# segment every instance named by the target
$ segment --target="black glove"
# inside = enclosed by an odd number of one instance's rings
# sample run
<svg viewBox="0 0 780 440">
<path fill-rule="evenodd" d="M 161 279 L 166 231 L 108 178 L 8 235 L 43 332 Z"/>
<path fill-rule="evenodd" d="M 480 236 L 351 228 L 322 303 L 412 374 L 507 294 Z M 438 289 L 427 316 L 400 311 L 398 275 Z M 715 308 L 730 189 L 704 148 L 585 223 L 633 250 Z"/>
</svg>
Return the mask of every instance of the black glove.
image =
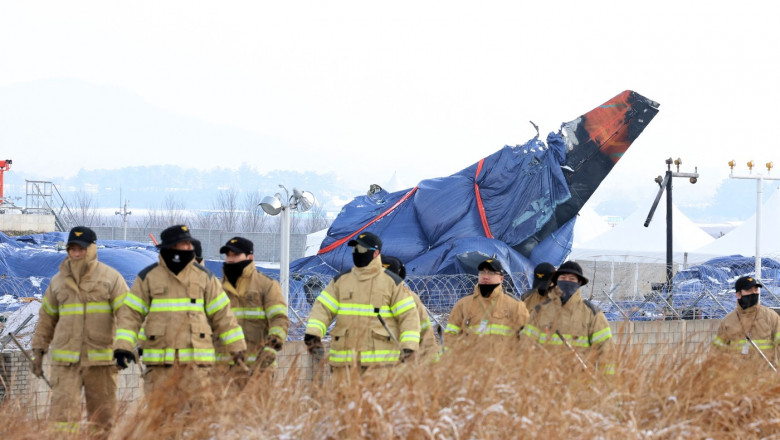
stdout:
<svg viewBox="0 0 780 440">
<path fill-rule="evenodd" d="M 37 377 L 43 377 L 43 368 L 42 364 L 45 353 L 42 349 L 38 349 L 33 350 L 34 354 L 32 366 L 32 370 L 33 374 Z"/>
<path fill-rule="evenodd" d="M 414 352 L 414 351 L 410 349 L 404 348 L 401 353 L 400 356 L 400 362 L 404 362 L 413 356 Z"/>
<path fill-rule="evenodd" d="M 313 335 L 305 334 L 304 338 L 304 342 L 310 354 L 315 357 L 322 358 L 324 354 L 324 349 L 320 337 Z"/>
<path fill-rule="evenodd" d="M 265 346 L 270 347 L 279 352 L 282 348 L 283 342 L 279 336 L 275 335 L 270 335 L 266 338 L 265 345 Z"/>
<path fill-rule="evenodd" d="M 132 352 L 126 350 L 120 349 L 115 349 L 114 352 L 113 357 L 116 361 L 117 365 L 120 370 L 128 367 L 128 362 L 135 362 L 135 357 Z"/>
</svg>

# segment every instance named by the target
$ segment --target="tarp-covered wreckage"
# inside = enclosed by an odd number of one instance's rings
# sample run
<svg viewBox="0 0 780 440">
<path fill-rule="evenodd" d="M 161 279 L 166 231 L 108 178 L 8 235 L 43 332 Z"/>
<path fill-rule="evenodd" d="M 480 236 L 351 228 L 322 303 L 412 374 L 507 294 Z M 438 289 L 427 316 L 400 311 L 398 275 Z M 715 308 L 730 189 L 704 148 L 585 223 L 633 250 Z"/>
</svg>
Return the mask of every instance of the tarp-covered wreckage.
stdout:
<svg viewBox="0 0 780 440">
<path fill-rule="evenodd" d="M 352 262 L 348 241 L 361 232 L 368 231 L 379 235 L 385 244 L 382 253 L 399 257 L 406 265 L 409 276 L 441 274 L 476 273 L 476 264 L 488 256 L 496 257 L 510 273 L 517 287 L 528 285 L 526 276 L 538 262 L 547 261 L 557 265 L 564 261 L 571 248 L 573 229 L 577 213 L 632 143 L 658 112 L 658 104 L 632 91 L 625 91 L 575 120 L 562 124 L 561 130 L 549 134 L 545 142 L 536 137 L 523 145 L 507 146 L 449 177 L 424 180 L 413 188 L 392 193 L 381 190 L 358 197 L 344 207 L 332 225 L 317 255 L 293 261 L 291 273 L 315 272 L 334 275 L 351 268 Z"/>
</svg>

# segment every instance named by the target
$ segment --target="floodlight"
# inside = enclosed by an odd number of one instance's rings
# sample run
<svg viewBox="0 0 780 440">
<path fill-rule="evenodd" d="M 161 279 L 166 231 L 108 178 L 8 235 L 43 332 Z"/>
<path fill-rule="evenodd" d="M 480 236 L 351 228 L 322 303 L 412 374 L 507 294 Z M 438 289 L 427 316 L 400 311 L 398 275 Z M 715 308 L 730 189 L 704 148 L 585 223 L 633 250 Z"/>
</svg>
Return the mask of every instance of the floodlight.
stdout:
<svg viewBox="0 0 780 440">
<path fill-rule="evenodd" d="M 262 209 L 266 214 L 273 215 L 278 215 L 282 210 L 282 203 L 278 197 L 272 196 L 265 196 L 261 201 L 260 205 Z"/>
<path fill-rule="evenodd" d="M 305 191 L 301 191 L 294 188 L 293 191 L 294 195 L 293 196 L 295 200 L 297 208 L 299 212 L 303 212 L 307 211 L 312 208 L 315 202 L 314 196 L 311 192 Z"/>
</svg>

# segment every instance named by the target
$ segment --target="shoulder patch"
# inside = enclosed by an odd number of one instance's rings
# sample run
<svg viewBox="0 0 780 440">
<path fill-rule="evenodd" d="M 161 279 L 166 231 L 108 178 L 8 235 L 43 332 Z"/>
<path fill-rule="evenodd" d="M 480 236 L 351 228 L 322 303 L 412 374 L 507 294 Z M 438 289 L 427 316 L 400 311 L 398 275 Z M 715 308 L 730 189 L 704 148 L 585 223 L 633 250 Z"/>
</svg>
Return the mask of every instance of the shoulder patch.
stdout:
<svg viewBox="0 0 780 440">
<path fill-rule="evenodd" d="M 141 270 L 138 274 L 138 277 L 143 281 L 149 272 L 159 265 L 159 263 L 154 263 L 150 265 Z"/>
<path fill-rule="evenodd" d="M 583 301 L 590 309 L 594 315 L 598 314 L 601 310 L 594 304 L 589 300 L 583 300 Z"/>
<path fill-rule="evenodd" d="M 196 262 L 195 261 L 194 266 L 207 274 L 209 279 L 216 276 L 211 272 L 211 271 L 204 266 Z"/>
<path fill-rule="evenodd" d="M 403 279 L 399 276 L 392 272 L 388 270 L 385 270 L 385 274 L 386 274 L 393 279 L 396 285 L 398 285 L 402 283 L 403 281 Z"/>
</svg>

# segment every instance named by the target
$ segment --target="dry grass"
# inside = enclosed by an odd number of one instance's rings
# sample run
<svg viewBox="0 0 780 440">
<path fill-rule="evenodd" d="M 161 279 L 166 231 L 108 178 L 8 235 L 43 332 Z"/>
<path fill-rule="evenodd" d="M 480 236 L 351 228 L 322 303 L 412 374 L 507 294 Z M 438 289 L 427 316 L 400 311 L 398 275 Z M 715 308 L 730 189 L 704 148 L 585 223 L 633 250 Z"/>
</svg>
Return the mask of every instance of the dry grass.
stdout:
<svg viewBox="0 0 780 440">
<path fill-rule="evenodd" d="M 619 370 L 613 378 L 594 377 L 582 370 L 568 352 L 550 354 L 540 348 L 524 352 L 518 347 L 482 347 L 472 339 L 432 365 L 410 365 L 365 376 L 348 386 L 336 387 L 303 381 L 291 374 L 280 382 L 256 375 L 239 394 L 223 382 L 209 390 L 204 402 L 182 409 L 182 396 L 165 395 L 151 399 L 145 407 L 124 407 L 110 439 L 156 438 L 193 439 L 273 438 L 294 439 L 392 438 L 449 439 L 574 438 L 668 439 L 677 438 L 777 438 L 780 428 L 780 377 L 762 364 L 738 364 L 728 359 L 709 357 L 703 351 L 687 357 L 677 353 L 649 358 L 626 346 L 621 349 Z M 30 417 L 12 401 L 0 406 L 0 438 L 19 439 L 63 438 L 48 431 L 44 422 Z"/>
</svg>

